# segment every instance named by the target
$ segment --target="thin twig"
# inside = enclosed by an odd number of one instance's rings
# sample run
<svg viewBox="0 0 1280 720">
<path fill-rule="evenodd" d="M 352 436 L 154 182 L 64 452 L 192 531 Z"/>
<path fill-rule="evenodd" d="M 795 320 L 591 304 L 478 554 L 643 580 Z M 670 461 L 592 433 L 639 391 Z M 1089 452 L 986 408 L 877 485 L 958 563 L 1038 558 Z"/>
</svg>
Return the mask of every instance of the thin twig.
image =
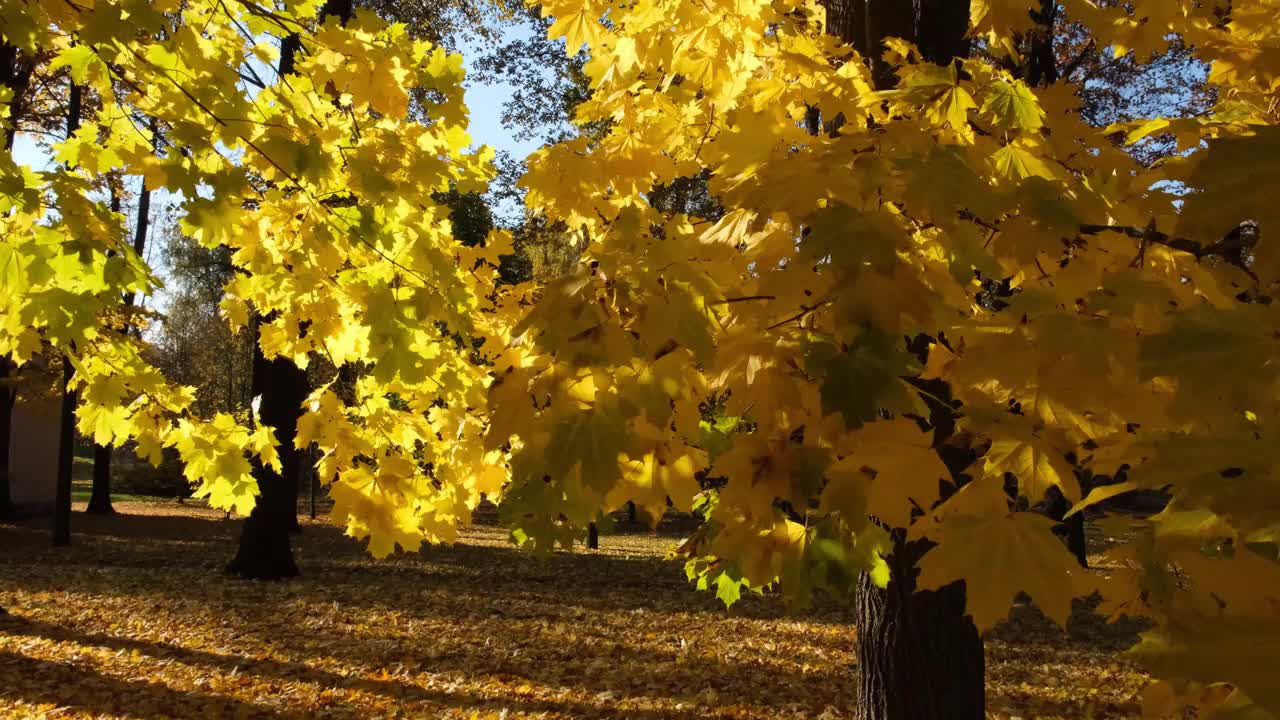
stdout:
<svg viewBox="0 0 1280 720">
<path fill-rule="evenodd" d="M 776 296 L 770 295 L 755 295 L 753 296 L 735 297 L 708 303 L 708 305 L 722 305 L 743 302 L 763 300 L 773 300 L 777 299 Z"/>
</svg>

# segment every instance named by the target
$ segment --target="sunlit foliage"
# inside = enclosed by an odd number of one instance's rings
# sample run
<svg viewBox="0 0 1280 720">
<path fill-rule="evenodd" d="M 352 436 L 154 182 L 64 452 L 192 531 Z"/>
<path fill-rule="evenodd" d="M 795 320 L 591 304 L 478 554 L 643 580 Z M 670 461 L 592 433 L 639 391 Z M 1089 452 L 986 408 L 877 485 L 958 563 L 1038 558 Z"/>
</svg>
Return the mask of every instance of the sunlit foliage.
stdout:
<svg viewBox="0 0 1280 720">
<path fill-rule="evenodd" d="M 528 206 L 558 230 L 569 271 L 540 287 L 498 285 L 499 255 L 511 253 L 503 232 L 474 247 L 456 241 L 438 193 L 478 191 L 491 173 L 486 153 L 468 154 L 459 59 L 367 14 L 317 24 L 315 2 L 274 8 L 238 1 L 65 3 L 48 0 L 4 6 L 4 38 L 103 97 L 101 112 L 55 150 L 64 167 L 41 172 L 0 159 L 0 351 L 23 363 L 47 344 L 72 358 L 82 392 L 79 426 L 102 444 L 134 437 L 143 455 L 177 447 L 200 494 L 245 512 L 257 492 L 249 457 L 274 462 L 271 429 L 191 413 L 193 391 L 167 383 L 124 334 L 103 331 L 122 292 L 154 288 L 152 272 L 126 247 L 122 221 L 89 191 L 99 175 L 119 170 L 181 195 L 187 233 L 208 246 L 229 245 L 238 269 L 222 308 L 234 327 L 255 310 L 274 318 L 258 335 L 267 356 L 368 365 L 349 399 L 321 386 L 309 398 L 296 441 L 321 447 L 320 474 L 336 503 L 334 518 L 378 554 L 451 538 L 483 494 L 501 499 L 516 542 L 541 550 L 572 543 L 600 513 L 632 500 L 655 519 L 670 505 L 704 513 L 708 524 L 687 546 L 690 575 L 731 603 L 741 591 L 779 585 L 796 597 L 861 571 L 884 583 L 891 528 L 939 543 L 920 562 L 920 588 L 967 581 L 970 616 L 985 631 L 1024 590 L 1054 619 L 1065 622 L 1072 598 L 1101 592 L 1107 611 L 1150 615 L 1157 623 L 1137 651 L 1171 685 L 1164 697 L 1280 711 L 1273 671 L 1257 657 L 1280 649 L 1280 585 L 1277 416 L 1280 246 L 1261 237 L 1279 225 L 1280 2 L 1059 3 L 1099 46 L 1143 60 L 1176 40 L 1207 66 L 1217 102 L 1204 115 L 1137 119 L 1101 130 L 1083 121 L 1071 81 L 1033 88 L 1000 60 L 1033 25 L 1029 0 L 974 0 L 970 31 L 985 51 L 947 65 L 930 64 L 907 42 L 891 42 L 882 63 L 898 80 L 889 90 L 858 53 L 824 32 L 824 8 L 802 0 L 657 0 L 621 5 L 585 0 L 545 2 L 550 34 L 586 56 L 590 91 L 574 119 L 595 129 L 534 153 L 523 181 Z M 1081 571 L 1041 515 L 1012 511 L 1003 483 L 1010 474 L 1033 501 L 1055 487 L 1078 511 L 1127 489 L 1170 487 L 1173 503 L 1113 554 L 1128 568 L 1105 576 Z M 260 77 L 277 52 L 264 37 L 298 33 L 306 50 L 292 76 Z M 1177 143 L 1168 160 L 1140 162 L 1123 147 L 1159 132 Z M 709 459 L 704 409 L 714 397 L 732 422 Z M 960 474 L 944 465 L 938 444 L 964 438 L 977 461 Z M 154 117 L 169 144 L 159 156 L 131 113 Z M 1124 478 L 1083 498 L 1078 473 Z M 670 189 L 696 177 L 699 201 L 670 202 Z M 698 476 L 710 464 L 723 486 L 707 492 Z M 410 90 L 431 100 L 410 118 Z M 1235 692 L 1201 692 L 1214 682 L 1229 682 Z"/>
</svg>

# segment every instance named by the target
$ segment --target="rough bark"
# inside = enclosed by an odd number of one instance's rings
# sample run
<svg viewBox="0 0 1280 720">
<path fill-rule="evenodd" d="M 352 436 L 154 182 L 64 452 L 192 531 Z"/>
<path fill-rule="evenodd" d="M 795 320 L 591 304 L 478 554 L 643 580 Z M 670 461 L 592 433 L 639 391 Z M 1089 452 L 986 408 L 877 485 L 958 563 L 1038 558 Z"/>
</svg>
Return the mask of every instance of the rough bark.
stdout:
<svg viewBox="0 0 1280 720">
<path fill-rule="evenodd" d="M 864 56 L 868 55 L 866 48 L 866 33 L 862 30 L 867 10 L 866 4 L 868 0 L 827 0 L 823 3 L 827 13 L 827 32 L 842 39 L 842 41 L 858 50 Z"/>
<path fill-rule="evenodd" d="M 924 541 L 907 543 L 903 529 L 890 529 L 895 544 L 889 561 L 892 579 L 886 589 L 877 588 L 866 573 L 860 577 L 856 597 L 860 691 L 857 712 L 859 720 L 982 720 L 985 716 L 985 676 L 983 640 L 965 611 L 965 585 L 961 581 L 930 592 L 914 592 L 917 563 L 930 546 Z M 899 37 L 918 44 L 927 59 L 941 65 L 968 54 L 969 0 L 827 0 L 829 30 L 868 57 L 877 89 L 889 89 L 897 83 L 895 69 L 882 60 L 884 38 Z M 968 445 L 948 446 L 954 432 L 951 407 L 938 406 L 931 414 L 935 446 L 953 474 L 952 490 L 964 483 L 963 470 L 971 461 Z M 928 387 L 933 397 L 950 398 L 949 388 Z"/>
<path fill-rule="evenodd" d="M 238 552 L 227 567 L 228 572 L 252 579 L 273 580 L 296 576 L 299 572 L 291 552 L 290 533 L 292 524 L 296 522 L 296 484 L 291 487 L 286 479 L 291 476 L 296 480 L 300 465 L 299 453 L 293 446 L 300 406 L 306 395 L 306 377 L 286 358 L 265 359 L 260 348 L 255 343 L 253 367 L 253 394 L 262 398 L 259 410 L 261 422 L 275 428 L 281 465 L 279 473 L 255 461 L 252 469 L 259 485 L 260 493 L 254 508 L 243 526 Z"/>
<path fill-rule="evenodd" d="M 859 672 L 858 720 L 982 720 L 985 716 L 985 672 L 983 644 L 974 624 L 965 615 L 965 584 L 955 583 L 935 591 L 915 592 L 916 563 L 931 545 L 927 540 L 906 542 L 902 531 L 894 530 L 894 554 L 888 559 L 892 577 L 886 590 L 876 587 L 865 573 L 860 579 L 855 602 Z"/>
</svg>

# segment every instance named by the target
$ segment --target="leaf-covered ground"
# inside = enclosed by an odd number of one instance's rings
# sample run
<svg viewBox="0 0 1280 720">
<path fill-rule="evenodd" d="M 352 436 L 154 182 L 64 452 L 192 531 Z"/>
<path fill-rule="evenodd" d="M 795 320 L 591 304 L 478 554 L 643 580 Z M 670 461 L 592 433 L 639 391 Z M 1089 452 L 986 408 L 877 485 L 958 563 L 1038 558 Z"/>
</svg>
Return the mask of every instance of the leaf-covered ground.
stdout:
<svg viewBox="0 0 1280 720">
<path fill-rule="evenodd" d="M 0 718 L 361 718 L 367 717 L 550 718 L 851 718 L 856 680 L 853 629 L 843 608 L 829 602 L 804 615 L 788 615 L 776 597 L 751 597 L 727 612 L 711 595 L 692 591 L 679 566 L 660 560 L 674 537 L 643 532 L 605 536 L 597 553 L 560 554 L 541 562 L 510 547 L 499 529 L 482 525 L 467 532 L 461 544 L 375 562 L 330 526 L 308 523 L 296 543 L 302 578 L 274 584 L 234 580 L 219 573 L 234 551 L 239 522 L 191 505 L 121 502 L 121 515 L 105 518 L 76 514 L 74 547 L 50 548 L 47 519 L 0 527 L 0 646 Z M 1149 680 L 1121 659 L 1117 651 L 1133 641 L 1132 629 L 1081 620 L 1067 635 L 1049 626 L 1033 607 L 1020 607 L 987 645 L 989 707 L 993 717 L 1125 718 L 1138 716 L 1138 695 Z"/>
</svg>

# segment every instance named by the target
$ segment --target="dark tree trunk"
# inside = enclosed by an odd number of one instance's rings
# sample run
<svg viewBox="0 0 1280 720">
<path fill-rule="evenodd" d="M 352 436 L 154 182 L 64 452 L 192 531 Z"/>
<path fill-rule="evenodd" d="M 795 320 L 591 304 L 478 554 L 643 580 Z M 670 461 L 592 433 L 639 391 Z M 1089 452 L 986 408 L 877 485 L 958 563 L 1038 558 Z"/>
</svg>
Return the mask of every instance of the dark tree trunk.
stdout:
<svg viewBox="0 0 1280 720">
<path fill-rule="evenodd" d="M 860 578 L 856 595 L 860 694 L 856 713 L 860 720 L 982 720 L 985 716 L 985 674 L 983 641 L 965 610 L 965 583 L 959 582 L 931 592 L 914 593 L 918 561 L 929 548 L 927 541 L 907 543 L 903 529 L 891 529 L 895 547 L 889 559 L 891 579 L 887 589 L 877 588 L 865 572 Z M 917 44 L 928 60 L 943 65 L 968 54 L 969 0 L 827 0 L 829 30 L 869 59 L 876 89 L 889 89 L 897 83 L 896 70 L 882 60 L 884 38 L 896 36 Z M 967 446 L 952 453 L 945 447 L 954 432 L 951 407 L 933 407 L 931 414 L 935 446 L 951 470 L 955 488 L 964 483 L 963 470 L 972 460 Z M 932 397 L 950 398 L 949 387 L 929 387 Z"/>
<path fill-rule="evenodd" d="M 886 589 L 877 588 L 866 572 L 860 576 L 855 596 L 860 691 L 857 712 L 858 720 L 982 720 L 985 716 L 985 666 L 983 641 L 966 610 L 966 586 L 962 580 L 932 591 L 915 592 L 919 561 L 934 544 L 926 539 L 907 542 L 905 529 L 889 529 L 894 549 L 887 559 L 891 579 Z M 970 480 L 963 472 L 978 459 L 969 439 L 956 433 L 949 386 L 940 380 L 915 381 L 927 394 L 934 445 L 953 481 L 940 487 L 943 500 Z"/>
<path fill-rule="evenodd" d="M 0 356 L 0 519 L 9 519 L 15 515 L 10 482 L 10 454 L 12 431 L 12 413 L 16 398 L 17 367 L 8 356 Z M 11 152 L 15 142 L 19 120 L 25 109 L 26 93 L 34 66 L 33 58 L 21 57 L 17 47 L 0 42 L 0 85 L 11 90 L 8 126 L 4 131 L 3 152 Z"/>
<path fill-rule="evenodd" d="M 1055 487 L 1051 487 L 1042 506 L 1037 505 L 1036 509 L 1042 511 L 1047 517 L 1060 523 L 1054 530 L 1055 534 L 1062 538 L 1070 551 L 1076 558 L 1079 564 L 1084 568 L 1088 567 L 1086 540 L 1084 529 L 1084 516 L 1082 512 L 1064 520 L 1065 515 L 1071 509 L 1071 502 Z"/>
<path fill-rule="evenodd" d="M 827 28 L 828 34 L 841 38 L 843 42 L 858 50 L 864 57 L 869 54 L 866 49 L 866 34 L 863 29 L 867 10 L 867 0 L 826 0 L 823 4 L 827 11 Z"/>
<path fill-rule="evenodd" d="M 92 490 L 91 496 L 86 508 L 85 513 L 106 515 L 115 513 L 111 498 L 111 461 L 112 449 L 106 446 L 94 445 Z"/>
<path fill-rule="evenodd" d="M 302 469 L 301 454 L 295 449 L 291 449 L 292 463 L 286 466 L 283 455 L 281 459 L 284 470 L 284 479 L 289 500 L 289 511 L 286 519 L 283 514 L 289 534 L 296 534 L 301 533 L 302 529 L 298 519 L 298 505 L 301 498 L 302 486 Z M 287 441 L 291 446 L 296 436 L 296 424 L 297 418 L 295 417 L 295 430 Z M 296 404 L 300 405 L 305 398 L 305 391 Z M 306 378 L 304 372 L 301 379 L 305 384 Z"/>
<path fill-rule="evenodd" d="M 58 546 L 70 545 L 70 525 L 72 474 L 74 455 L 74 446 L 76 395 L 68 386 L 75 372 L 68 356 L 63 354 L 63 389 L 56 477 L 53 531 L 53 545 Z M 73 82 L 70 86 L 66 128 L 68 139 L 80 128 L 82 93 L 80 86 Z"/>
<path fill-rule="evenodd" d="M 1089 568 L 1084 521 L 1084 513 L 1078 513 L 1065 521 L 1066 527 L 1066 538 L 1069 549 L 1083 568 Z"/>
<path fill-rule="evenodd" d="M 252 579 L 275 580 L 298 575 L 298 569 L 292 555 L 289 534 L 298 528 L 297 507 L 299 488 L 300 455 L 295 446 L 298 420 L 301 414 L 301 404 L 307 393 L 307 374 L 286 358 L 265 359 L 257 338 L 257 327 L 264 320 L 255 313 L 251 394 L 262 398 L 260 409 L 262 423 L 275 427 L 282 472 L 277 473 L 255 461 L 254 472 L 259 484 L 260 495 L 242 530 L 238 552 L 227 567 L 228 572 Z M 301 49 L 301 39 L 296 33 L 283 38 L 278 72 L 282 77 L 294 72 L 297 52 Z M 320 14 L 320 20 L 336 15 L 345 23 L 352 15 L 352 0 L 326 0 Z"/>
<path fill-rule="evenodd" d="M 72 483 L 72 472 L 74 457 L 74 434 L 76 395 L 68 386 L 75 372 L 69 359 L 63 355 L 63 396 L 61 406 L 59 441 L 56 474 L 55 496 L 53 522 L 53 545 L 58 546 L 65 546 L 71 543 L 70 530 Z"/>
<path fill-rule="evenodd" d="M 1054 43 L 1054 28 L 1057 12 L 1056 0 L 1042 0 L 1040 10 L 1031 14 L 1036 23 L 1030 37 L 1030 48 L 1024 70 L 1025 80 L 1031 86 L 1047 86 L 1056 83 L 1060 79 Z"/>
<path fill-rule="evenodd" d="M 599 548 L 599 536 L 597 524 L 593 522 L 588 525 L 587 547 L 594 550 Z"/>
<path fill-rule="evenodd" d="M 91 497 L 84 512 L 91 514 L 108 515 L 115 513 L 111 498 L 111 469 L 112 453 L 110 447 L 94 443 L 93 472 Z M 113 214 L 121 211 L 119 176 L 113 173 L 108 180 L 110 191 L 110 207 Z M 126 305 L 132 303 L 132 293 L 124 297 Z"/>
<path fill-rule="evenodd" d="M 1026 82 L 1032 86 L 1046 86 L 1055 84 L 1062 75 L 1057 61 L 1054 40 L 1054 29 L 1058 12 L 1057 0 L 1041 0 L 1040 10 L 1031 13 L 1036 24 L 1029 37 L 1030 45 L 1024 70 Z M 1078 513 L 1067 520 L 1062 519 L 1070 508 L 1070 503 L 1055 487 L 1046 501 L 1045 515 L 1062 524 L 1057 531 L 1082 567 L 1088 568 L 1086 540 L 1083 513 Z"/>
<path fill-rule="evenodd" d="M 865 573 L 860 578 L 855 601 L 859 674 L 858 720 L 982 720 L 985 716 L 985 673 L 984 646 L 975 626 L 965 614 L 965 583 L 954 583 L 935 591 L 915 592 L 916 564 L 931 545 L 927 540 L 905 542 L 903 530 L 894 530 L 894 553 L 888 560 L 892 577 L 886 590 L 876 587 Z"/>
<path fill-rule="evenodd" d="M 12 431 L 12 412 L 16 398 L 16 368 L 8 357 L 0 357 L 0 520 L 9 519 L 15 515 L 10 484 L 10 451 Z"/>
<path fill-rule="evenodd" d="M 5 129 L 4 146 L 5 151 L 11 151 L 16 137 L 19 120 L 25 111 L 28 100 L 27 92 L 36 63 L 36 58 L 24 53 L 14 46 L 7 43 L 0 43 L 0 85 L 12 91 L 9 110 L 9 127 Z"/>
<path fill-rule="evenodd" d="M 304 469 L 302 470 L 302 474 L 306 477 L 309 491 L 309 517 L 314 521 L 317 517 L 318 474 L 312 466 L 314 462 L 314 457 L 310 447 L 302 455 Z"/>
<path fill-rule="evenodd" d="M 919 0 L 919 24 L 917 30 L 917 43 L 924 59 L 937 64 L 946 64 L 957 58 L 967 57 L 971 50 L 970 40 L 967 33 L 970 13 L 970 2 L 966 0 Z"/>
<path fill-rule="evenodd" d="M 253 377 L 252 394 L 261 397 L 260 421 L 275 429 L 281 466 L 279 473 L 254 460 L 253 469 L 261 493 L 243 528 L 238 552 L 227 568 L 229 572 L 253 579 L 274 580 L 298 575 L 298 570 L 291 553 L 290 534 L 297 521 L 297 479 L 300 467 L 300 453 L 294 446 L 301 404 L 307 395 L 307 377 L 290 360 L 280 357 L 270 360 L 265 358 L 259 345 L 255 342 L 252 373 Z M 262 320 L 255 317 L 254 330 Z"/>
</svg>

